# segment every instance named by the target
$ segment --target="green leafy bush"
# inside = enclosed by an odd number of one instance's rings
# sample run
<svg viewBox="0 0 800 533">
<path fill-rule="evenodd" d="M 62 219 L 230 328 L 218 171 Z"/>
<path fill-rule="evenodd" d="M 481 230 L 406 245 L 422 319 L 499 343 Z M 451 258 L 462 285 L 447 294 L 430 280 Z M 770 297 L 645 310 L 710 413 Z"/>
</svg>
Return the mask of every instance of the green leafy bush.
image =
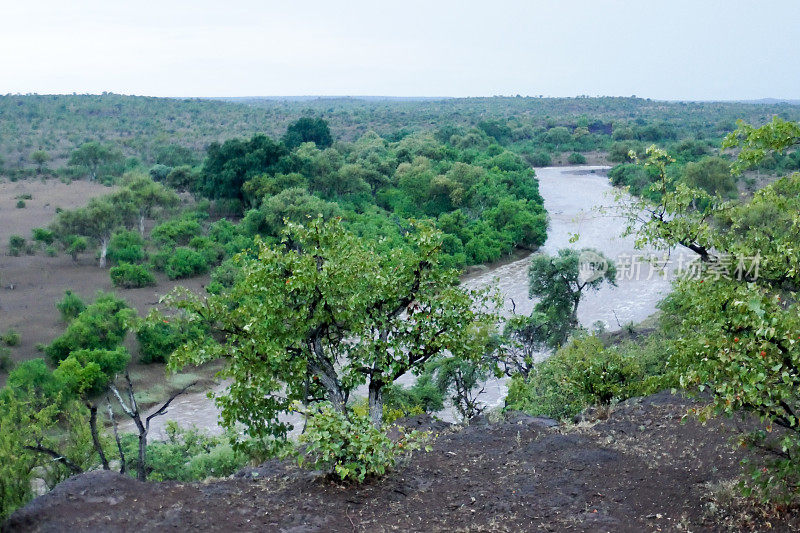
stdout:
<svg viewBox="0 0 800 533">
<path fill-rule="evenodd" d="M 63 321 L 68 322 L 75 318 L 86 309 L 86 305 L 81 298 L 70 290 L 66 290 L 63 298 L 58 302 L 55 305 L 59 312 Z"/>
<path fill-rule="evenodd" d="M 245 455 L 234 450 L 227 435 L 213 436 L 203 433 L 196 428 L 182 429 L 173 421 L 168 421 L 165 428 L 166 440 L 148 443 L 147 455 L 148 479 L 156 481 L 176 480 L 185 482 L 202 480 L 211 477 L 227 477 L 245 466 L 247 459 Z M 122 438 L 124 452 L 129 463 L 129 471 L 132 475 L 136 473 L 138 459 L 137 450 L 137 436 L 133 434 L 124 434 Z"/>
<path fill-rule="evenodd" d="M 343 413 L 335 410 L 327 403 L 313 409 L 302 410 L 307 417 L 307 426 L 298 440 L 303 449 L 298 461 L 300 465 L 310 465 L 315 469 L 326 471 L 332 476 L 342 481 L 350 480 L 362 482 L 368 477 L 382 476 L 401 459 L 422 448 L 427 434 L 415 431 L 406 433 L 396 441 L 391 440 L 384 431 L 373 426 L 368 416 L 351 412 L 349 418 Z"/>
<path fill-rule="evenodd" d="M 174 317 L 169 318 L 153 310 L 148 316 L 146 320 L 142 321 L 136 332 L 136 336 L 139 343 L 139 354 L 141 363 L 166 362 L 173 351 L 194 336 L 202 336 L 205 332 L 198 326 L 188 324 Z"/>
<path fill-rule="evenodd" d="M 202 230 L 201 224 L 193 218 L 189 217 L 183 217 L 166 221 L 154 227 L 151 232 L 151 238 L 156 242 L 160 244 L 175 245 L 185 245 L 194 237 L 200 234 Z"/>
<path fill-rule="evenodd" d="M 642 384 L 644 373 L 638 362 L 634 358 L 621 354 L 617 348 L 605 348 L 597 337 L 589 336 L 577 338 L 544 361 L 534 365 L 527 378 L 517 375 L 512 378 L 506 403 L 507 409 L 524 411 L 531 414 L 547 416 L 558 419 L 570 418 L 588 406 L 598 404 L 607 405 L 616 400 L 620 400 L 643 393 Z"/>
<path fill-rule="evenodd" d="M 137 263 L 144 260 L 146 256 L 144 249 L 144 241 L 138 232 L 130 231 L 121 231 L 114 234 L 111 238 L 109 242 L 107 253 L 108 260 L 117 263 Z"/>
<path fill-rule="evenodd" d="M 54 243 L 55 237 L 54 232 L 48 229 L 42 228 L 34 228 L 32 231 L 33 240 L 41 243 L 46 245 L 50 245 Z"/>
<path fill-rule="evenodd" d="M 20 334 L 13 329 L 9 329 L 4 335 L 0 336 L 0 340 L 8 346 L 16 346 L 20 343 L 21 339 Z"/>
<path fill-rule="evenodd" d="M 165 268 L 165 272 L 170 279 L 190 278 L 205 273 L 209 267 L 206 257 L 202 254 L 189 248 L 179 247 L 174 252 L 167 262 Z"/>
<path fill-rule="evenodd" d="M 95 301 L 70 322 L 65 332 L 44 349 L 54 366 L 68 357 L 71 352 L 83 349 L 101 349 L 112 350 L 123 341 L 131 324 L 135 320 L 136 314 L 134 310 L 128 307 L 126 303 L 112 294 L 99 293 Z"/>
<path fill-rule="evenodd" d="M 568 162 L 571 164 L 584 164 L 587 162 L 586 158 L 583 154 L 576 152 L 574 152 L 568 156 Z"/>
<path fill-rule="evenodd" d="M 26 241 L 22 236 L 16 235 L 11 235 L 9 238 L 9 254 L 13 256 L 19 256 L 24 249 Z"/>
<path fill-rule="evenodd" d="M 112 283 L 115 287 L 130 288 L 139 288 L 147 286 L 152 286 L 156 284 L 156 279 L 146 266 L 133 264 L 122 262 L 118 266 L 110 268 L 110 275 Z"/>
<path fill-rule="evenodd" d="M 16 204 L 16 208 L 24 208 L 26 207 L 26 203 L 25 201 L 20 199 L 21 200 L 18 200 Z"/>
</svg>

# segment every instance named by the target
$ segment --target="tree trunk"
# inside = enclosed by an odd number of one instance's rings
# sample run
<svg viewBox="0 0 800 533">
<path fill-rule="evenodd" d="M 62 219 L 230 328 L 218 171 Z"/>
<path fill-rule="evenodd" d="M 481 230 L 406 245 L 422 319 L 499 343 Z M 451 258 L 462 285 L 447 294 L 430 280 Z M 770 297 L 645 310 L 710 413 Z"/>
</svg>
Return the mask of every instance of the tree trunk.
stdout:
<svg viewBox="0 0 800 533">
<path fill-rule="evenodd" d="M 94 447 L 98 454 L 101 461 L 102 466 L 104 470 L 110 470 L 110 467 L 99 439 L 99 436 L 97 428 L 97 405 L 90 403 L 86 404 L 90 411 L 90 428 Z"/>
<path fill-rule="evenodd" d="M 380 429 L 382 425 L 383 409 L 383 401 L 382 390 L 384 385 L 382 381 L 371 379 L 368 389 L 368 395 L 369 413 L 373 426 Z"/>
<path fill-rule="evenodd" d="M 324 373 L 320 373 L 318 377 L 326 392 L 328 399 L 334 408 L 341 413 L 345 413 L 346 400 L 342 390 L 337 380 L 329 376 Z"/>
<path fill-rule="evenodd" d="M 118 450 L 120 457 L 120 473 L 125 474 L 127 470 L 127 465 L 125 456 L 120 437 L 119 435 L 117 423 L 113 413 L 113 409 L 111 404 L 110 399 L 107 399 L 108 403 L 108 412 L 109 418 L 112 423 L 113 430 Z"/>
<path fill-rule="evenodd" d="M 137 467 L 137 479 L 141 481 L 146 481 L 146 462 L 147 440 L 147 430 L 143 428 L 140 428 L 139 437 L 139 459 Z"/>
<path fill-rule="evenodd" d="M 143 238 L 145 235 L 145 216 L 142 214 L 140 214 L 139 219 L 139 228 L 140 234 Z"/>
<path fill-rule="evenodd" d="M 99 264 L 100 268 L 106 268 L 106 260 L 108 243 L 108 239 L 109 238 L 105 237 L 101 239 L 101 251 L 99 260 Z"/>
</svg>

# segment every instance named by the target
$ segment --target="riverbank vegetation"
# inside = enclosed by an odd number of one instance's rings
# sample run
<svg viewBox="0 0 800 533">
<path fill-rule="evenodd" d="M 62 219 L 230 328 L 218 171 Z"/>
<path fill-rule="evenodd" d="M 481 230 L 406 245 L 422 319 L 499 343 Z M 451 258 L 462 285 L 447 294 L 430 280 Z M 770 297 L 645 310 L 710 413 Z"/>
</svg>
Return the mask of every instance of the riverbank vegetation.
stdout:
<svg viewBox="0 0 800 533">
<path fill-rule="evenodd" d="M 378 478 L 427 445 L 429 435 L 389 427 L 399 417 L 440 412 L 446 404 L 466 422 L 481 418 L 480 387 L 491 375 L 511 377 L 505 408 L 569 422 L 593 405 L 608 413 L 623 400 L 672 388 L 705 395 L 696 415 L 753 413 L 763 424 L 740 440 L 774 454 L 742 482 L 746 493 L 793 503 L 799 485 L 800 315 L 797 305 L 800 175 L 772 176 L 764 187 L 752 171 L 779 174 L 797 169 L 797 107 L 777 105 L 656 103 L 639 99 L 487 99 L 381 103 L 341 100 L 217 102 L 104 97 L 0 97 L 0 108 L 16 119 L 2 122 L 18 141 L 0 143 L 7 177 L 105 182 L 112 188 L 79 207 L 58 210 L 53 222 L 8 240 L 10 261 L 38 254 L 66 254 L 76 261 L 93 252 L 117 294 L 100 293 L 85 302 L 69 290 L 58 304 L 64 332 L 40 346 L 45 357 L 1 364 L 8 377 L 0 396 L 0 517 L 31 499 L 34 477 L 50 488 L 72 474 L 93 469 L 117 470 L 144 480 L 192 480 L 229 475 L 248 463 L 279 455 L 290 456 L 341 481 Z M 581 164 L 599 153 L 615 164 L 609 178 L 633 193 L 628 229 L 641 243 L 661 248 L 684 247 L 700 257 L 699 277 L 677 281 L 649 335 L 626 338 L 580 328 L 576 311 L 584 293 L 615 281 L 613 263 L 589 248 L 533 257 L 529 274 L 530 295 L 537 300 L 532 315 L 500 319 L 491 293 L 469 292 L 458 284 L 462 268 L 498 260 L 517 250 L 535 250 L 545 242 L 548 220 L 531 165 L 568 161 Z M 142 364 L 167 364 L 174 371 L 216 361 L 231 385 L 216 397 L 226 434 L 221 437 L 171 425 L 163 442 L 149 440 L 150 422 L 196 383 L 189 373 L 147 413 L 128 371 L 136 354 Z M 194 291 L 176 290 L 143 319 L 125 300 L 125 294 L 169 280 L 200 278 L 209 280 Z M 288 436 L 296 424 L 307 427 L 298 449 Z M 19 335 L 7 333 L 2 351 L 17 349 Z M 21 154 L 25 143 L 38 143 L 29 163 Z M 396 383 L 406 373 L 418 376 L 412 387 Z M 118 430 L 126 418 L 137 430 L 130 435 Z M 764 126 L 754 127 L 732 121 L 739 115 Z M 67 127 L 84 133 L 57 137 Z"/>
</svg>

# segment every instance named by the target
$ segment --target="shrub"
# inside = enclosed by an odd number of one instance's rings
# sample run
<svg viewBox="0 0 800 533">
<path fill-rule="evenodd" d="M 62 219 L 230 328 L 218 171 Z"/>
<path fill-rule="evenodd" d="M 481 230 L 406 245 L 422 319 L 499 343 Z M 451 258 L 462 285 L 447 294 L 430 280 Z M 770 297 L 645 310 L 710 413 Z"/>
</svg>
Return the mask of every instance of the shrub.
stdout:
<svg viewBox="0 0 800 533">
<path fill-rule="evenodd" d="M 118 266 L 110 268 L 110 275 L 112 283 L 115 287 L 130 288 L 139 288 L 147 286 L 151 286 L 156 284 L 155 278 L 146 266 L 122 262 Z"/>
<path fill-rule="evenodd" d="M 644 373 L 638 362 L 633 357 L 623 356 L 616 348 L 605 348 L 596 336 L 588 336 L 575 339 L 546 360 L 535 365 L 526 379 L 519 375 L 514 376 L 510 385 L 506 405 L 508 409 L 525 411 L 531 414 L 563 419 L 570 418 L 588 406 L 598 404 L 607 405 L 616 400 L 620 400 L 643 393 L 642 384 Z"/>
<path fill-rule="evenodd" d="M 10 356 L 8 349 L 4 347 L 0 347 L 0 373 L 7 373 L 11 371 L 14 367 L 14 363 Z"/>
<path fill-rule="evenodd" d="M 316 469 L 326 471 L 330 475 L 342 481 L 349 480 L 363 482 L 367 477 L 382 476 L 396 464 L 399 459 L 421 448 L 428 434 L 413 431 L 402 435 L 396 442 L 389 438 L 384 431 L 373 426 L 368 416 L 352 412 L 349 418 L 343 413 L 337 411 L 327 404 L 323 404 L 316 409 L 303 410 L 308 419 L 304 433 L 299 437 L 299 441 L 304 447 L 299 459 L 300 466 L 309 464 Z"/>
<path fill-rule="evenodd" d="M 528 160 L 531 165 L 535 167 L 543 167 L 551 165 L 551 159 L 550 155 L 546 152 L 541 151 L 533 154 L 528 157 Z"/>
<path fill-rule="evenodd" d="M 99 293 L 95 301 L 79 314 L 69 325 L 64 333 L 53 341 L 45 350 L 52 363 L 56 365 L 69 356 L 71 352 L 84 349 L 98 349 L 113 350 L 123 341 L 130 325 L 135 319 L 136 315 L 135 311 L 129 308 L 125 302 L 111 294 Z"/>
<path fill-rule="evenodd" d="M 136 332 L 136 336 L 139 343 L 139 354 L 141 363 L 166 362 L 173 351 L 186 342 L 193 336 L 200 336 L 203 332 L 199 326 L 193 326 L 183 323 L 177 318 L 168 318 L 153 310 L 146 320 L 142 322 Z"/>
<path fill-rule="evenodd" d="M 198 221 L 192 218 L 185 217 L 166 221 L 154 227 L 151 233 L 151 238 L 156 242 L 161 244 L 184 245 L 188 243 L 192 237 L 199 235 L 203 228 Z"/>
<path fill-rule="evenodd" d="M 165 272 L 170 279 L 176 279 L 192 277 L 205 273 L 208 269 L 208 264 L 206 258 L 200 253 L 194 250 L 180 246 L 169 259 L 165 267 Z"/>
<path fill-rule="evenodd" d="M 42 228 L 34 228 L 32 231 L 33 240 L 41 243 L 47 245 L 52 245 L 55 239 L 54 232 L 50 230 Z"/>
<path fill-rule="evenodd" d="M 88 240 L 84 237 L 76 236 L 71 239 L 67 247 L 66 252 L 71 256 L 74 261 L 77 261 L 78 254 L 83 252 L 87 250 L 88 246 Z"/>
<path fill-rule="evenodd" d="M 60 312 L 61 318 L 64 322 L 68 322 L 75 318 L 86 309 L 86 306 L 81 298 L 70 290 L 66 290 L 63 298 L 58 302 L 55 305 L 59 312 Z"/>
<path fill-rule="evenodd" d="M 8 346 L 16 346 L 20 343 L 21 339 L 20 334 L 13 329 L 9 329 L 4 335 L 0 336 L 0 340 Z"/>
<path fill-rule="evenodd" d="M 138 232 L 130 231 L 125 230 L 115 233 L 110 240 L 108 245 L 107 256 L 110 261 L 117 263 L 137 263 L 145 259 L 144 241 Z"/>
<path fill-rule="evenodd" d="M 182 429 L 173 421 L 168 421 L 165 430 L 167 439 L 161 442 L 157 441 L 149 443 L 147 453 L 147 466 L 150 472 L 148 476 L 150 480 L 159 481 L 174 480 L 187 482 L 192 481 L 199 481 L 209 477 L 227 477 L 246 465 L 247 458 L 244 454 L 236 452 L 230 444 L 228 435 L 212 436 L 202 433 L 196 428 Z M 137 469 L 137 437 L 132 434 L 125 434 L 123 438 L 123 448 L 130 464 L 129 471 L 133 475 Z"/>
<path fill-rule="evenodd" d="M 9 238 L 9 254 L 15 256 L 19 256 L 25 247 L 26 240 L 22 236 L 16 235 L 11 235 Z"/>
<path fill-rule="evenodd" d="M 21 200 L 18 200 L 16 204 L 16 208 L 25 208 L 26 206 L 26 205 L 25 201 L 20 199 Z"/>
<path fill-rule="evenodd" d="M 568 162 L 571 164 L 584 164 L 588 161 L 586 161 L 586 157 L 583 154 L 576 152 L 573 153 L 568 156 Z"/>
</svg>

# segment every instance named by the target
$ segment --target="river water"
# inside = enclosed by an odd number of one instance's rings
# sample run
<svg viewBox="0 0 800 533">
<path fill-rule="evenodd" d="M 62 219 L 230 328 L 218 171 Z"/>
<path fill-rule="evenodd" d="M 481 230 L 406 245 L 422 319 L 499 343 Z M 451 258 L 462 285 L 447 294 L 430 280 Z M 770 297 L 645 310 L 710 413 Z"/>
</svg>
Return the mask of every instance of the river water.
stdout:
<svg viewBox="0 0 800 533">
<path fill-rule="evenodd" d="M 554 254 L 561 248 L 595 248 L 617 263 L 618 275 L 616 288 L 605 284 L 598 290 L 584 295 L 579 307 L 578 316 L 582 325 L 589 327 L 601 320 L 608 330 L 615 330 L 631 322 L 640 322 L 656 311 L 656 305 L 669 289 L 669 281 L 648 263 L 632 260 L 650 251 L 635 249 L 633 237 L 620 237 L 625 224 L 616 213 L 615 189 L 611 186 L 606 174 L 608 167 L 582 167 L 552 167 L 536 169 L 540 191 L 550 218 L 547 241 L 540 252 Z M 509 315 L 513 304 L 518 314 L 529 314 L 534 304 L 528 297 L 527 276 L 530 255 L 522 258 L 466 276 L 462 283 L 469 288 L 498 287 L 504 299 L 504 313 Z M 162 437 L 165 421 L 176 420 L 181 426 L 188 427 L 194 425 L 213 433 L 221 432 L 217 423 L 218 409 L 205 393 L 190 393 L 176 399 L 166 415 L 152 419 L 151 436 L 157 439 Z M 501 406 L 506 394 L 506 381 L 491 379 L 485 386 L 480 400 L 489 407 Z M 440 415 L 446 420 L 454 420 L 454 414 L 450 408 Z M 221 383 L 215 388 L 215 392 L 225 391 L 227 383 Z M 400 382 L 410 382 L 414 378 L 409 376 Z M 578 238 L 574 243 L 569 240 L 577 234 Z M 122 429 L 133 430 L 127 423 Z"/>
</svg>

